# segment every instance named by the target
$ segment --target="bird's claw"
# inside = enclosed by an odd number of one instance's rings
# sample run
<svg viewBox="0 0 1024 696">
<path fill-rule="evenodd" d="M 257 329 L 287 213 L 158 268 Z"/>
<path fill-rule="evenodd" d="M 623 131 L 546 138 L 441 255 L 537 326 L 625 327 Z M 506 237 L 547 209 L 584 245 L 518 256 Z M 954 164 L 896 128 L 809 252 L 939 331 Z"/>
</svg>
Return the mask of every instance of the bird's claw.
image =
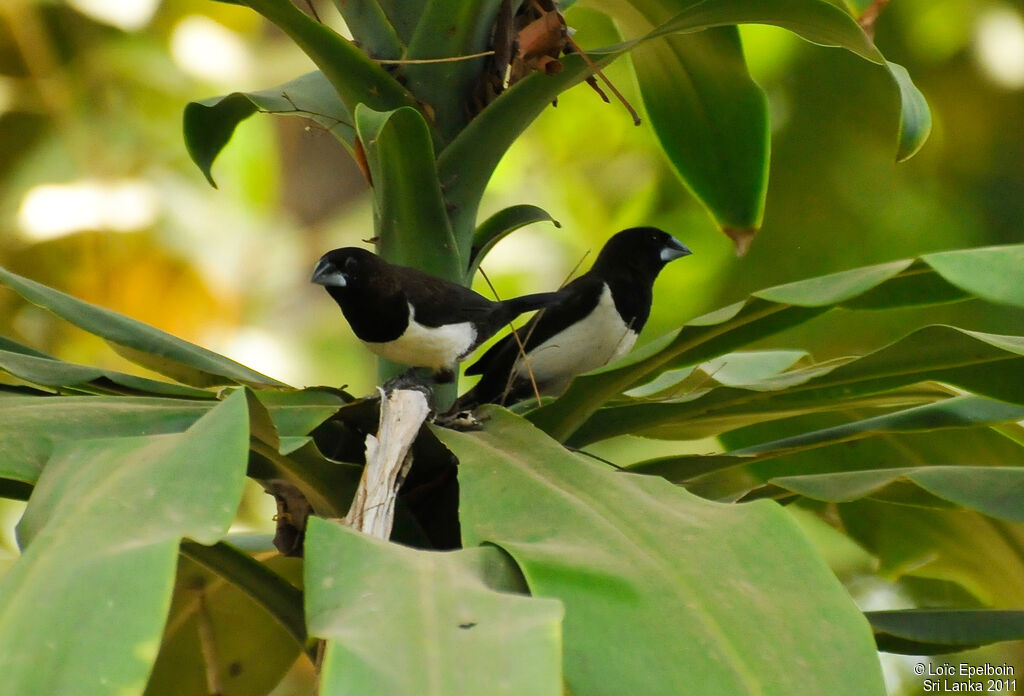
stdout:
<svg viewBox="0 0 1024 696">
<path fill-rule="evenodd" d="M 483 426 L 483 422 L 489 419 L 487 417 L 477 418 L 471 410 L 458 410 L 456 411 L 451 411 L 445 414 L 435 416 L 433 422 L 439 426 L 459 431 L 468 431 L 481 430 Z"/>
</svg>

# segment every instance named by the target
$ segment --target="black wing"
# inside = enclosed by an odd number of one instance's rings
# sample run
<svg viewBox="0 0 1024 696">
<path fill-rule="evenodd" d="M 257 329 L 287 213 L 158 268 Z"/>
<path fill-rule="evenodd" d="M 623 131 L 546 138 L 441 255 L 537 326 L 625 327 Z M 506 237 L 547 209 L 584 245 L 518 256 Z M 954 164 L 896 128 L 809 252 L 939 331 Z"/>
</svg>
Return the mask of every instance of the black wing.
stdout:
<svg viewBox="0 0 1024 696">
<path fill-rule="evenodd" d="M 559 297 L 557 302 L 541 311 L 516 332 L 527 351 L 541 344 L 591 313 L 597 305 L 605 283 L 597 277 L 585 275 L 578 278 L 556 293 Z M 519 348 L 514 336 L 510 333 L 485 352 L 483 356 L 465 370 L 466 375 L 501 373 L 506 380 L 519 355 Z"/>
<path fill-rule="evenodd" d="M 495 311 L 497 304 L 468 288 L 410 267 L 403 267 L 401 275 L 402 289 L 408 301 L 413 305 L 417 322 L 426 326 L 435 327 L 453 323 L 485 321 Z"/>
</svg>

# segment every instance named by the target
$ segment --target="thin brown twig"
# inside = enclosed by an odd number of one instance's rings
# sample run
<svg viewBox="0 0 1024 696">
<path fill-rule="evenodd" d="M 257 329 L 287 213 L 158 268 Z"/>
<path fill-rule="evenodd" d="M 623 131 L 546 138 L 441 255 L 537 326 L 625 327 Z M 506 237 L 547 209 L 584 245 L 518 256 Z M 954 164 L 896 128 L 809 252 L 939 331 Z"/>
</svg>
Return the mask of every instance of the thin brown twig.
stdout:
<svg viewBox="0 0 1024 696">
<path fill-rule="evenodd" d="M 638 126 L 642 123 L 639 115 L 629 102 L 615 86 L 603 73 L 600 69 L 569 35 L 566 38 L 567 42 L 583 59 L 596 75 L 620 101 L 633 118 L 634 125 Z"/>
<path fill-rule="evenodd" d="M 373 59 L 378 63 L 384 65 L 408 65 L 456 62 L 494 55 L 494 50 L 490 50 L 477 53 L 443 58 L 427 59 Z"/>
</svg>

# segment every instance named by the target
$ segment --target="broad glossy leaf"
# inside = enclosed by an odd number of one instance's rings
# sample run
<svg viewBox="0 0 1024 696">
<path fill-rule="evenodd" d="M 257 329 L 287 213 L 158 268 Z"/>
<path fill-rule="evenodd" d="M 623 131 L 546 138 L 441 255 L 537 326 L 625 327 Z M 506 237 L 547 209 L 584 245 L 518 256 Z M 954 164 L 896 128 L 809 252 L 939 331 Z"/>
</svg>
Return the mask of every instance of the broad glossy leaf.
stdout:
<svg viewBox="0 0 1024 696">
<path fill-rule="evenodd" d="M 484 109 L 439 155 L 438 166 L 448 199 L 455 207 L 455 228 L 464 229 L 472 225 L 483 189 L 498 162 L 508 148 L 533 120 L 559 93 L 583 80 L 591 71 L 591 67 L 575 55 L 562 58 L 563 70 L 555 75 L 533 74 L 515 84 Z M 666 2 L 652 1 L 630 3 L 645 10 L 633 15 L 633 19 L 657 27 L 649 34 L 612 47 L 587 50 L 595 65 L 602 66 L 643 42 L 676 33 L 692 33 L 711 28 L 744 23 L 764 23 L 784 27 L 815 43 L 845 48 L 882 66 L 885 61 L 854 20 L 839 8 L 821 0 L 759 0 L 717 0 L 709 2 Z M 601 7 L 617 17 L 628 11 L 624 3 L 613 3 Z M 747 181 L 763 180 L 763 173 L 753 176 L 748 172 Z M 666 17 L 667 10 L 677 11 L 676 16 Z M 686 76 L 680 73 L 679 81 L 685 84 Z"/>
<path fill-rule="evenodd" d="M 427 0 L 368 0 L 379 5 L 402 40 L 407 43 L 411 40 L 427 5 Z M 334 0 L 340 4 L 348 4 L 351 0 Z"/>
<path fill-rule="evenodd" d="M 906 433 L 878 433 L 871 437 L 801 450 L 769 452 L 746 456 L 727 454 L 668 456 L 631 464 L 628 470 L 662 476 L 675 483 L 686 483 L 687 487 L 725 484 L 735 486 L 730 470 L 743 466 L 742 490 L 731 488 L 739 498 L 774 478 L 829 473 L 856 472 L 874 468 L 878 462 L 909 468 L 929 466 L 938 463 L 968 462 L 979 466 L 1024 466 L 1024 446 L 998 431 L 1006 426 L 963 429 L 929 430 Z M 751 426 L 724 434 L 720 440 L 727 447 L 735 450 L 770 439 L 839 424 L 864 415 L 864 411 L 826 412 Z"/>
<path fill-rule="evenodd" d="M 480 53 L 489 50 L 500 3 L 493 0 L 434 0 L 427 4 L 418 19 L 416 29 L 411 38 L 405 58 L 412 60 L 453 58 Z M 451 141 L 471 118 L 467 106 L 486 59 L 479 57 L 472 59 L 460 59 L 442 62 L 403 65 L 400 69 L 407 87 L 420 101 L 431 106 L 431 119 L 440 134 L 442 142 Z"/>
<path fill-rule="evenodd" d="M 401 57 L 405 50 L 405 42 L 398 34 L 381 3 L 376 0 L 334 0 L 335 5 L 342 16 L 356 43 L 370 56 L 377 59 L 396 59 Z"/>
<path fill-rule="evenodd" d="M 885 67 L 897 88 L 900 101 L 897 154 L 897 161 L 909 159 L 920 149 L 930 133 L 931 118 L 927 103 L 902 66 L 886 61 L 858 23 L 834 4 L 818 0 L 795 2 L 787 0 L 719 0 L 712 2 L 674 2 L 670 0 L 632 0 L 631 4 L 648 9 L 653 6 L 690 6 L 658 31 L 683 31 L 692 26 L 715 26 L 745 23 L 761 23 L 779 26 L 790 30 L 811 42 L 826 46 L 842 46 L 866 59 Z"/>
<path fill-rule="evenodd" d="M 310 633 L 328 640 L 321 676 L 321 694 L 373 694 L 377 696 L 420 694 L 425 696 L 519 694 L 562 695 L 560 628 L 563 612 L 560 602 L 520 594 L 522 579 L 513 563 L 503 551 L 493 547 L 469 548 L 453 552 L 433 552 L 412 549 L 364 535 L 338 524 L 311 517 L 307 532 L 305 573 L 306 609 Z"/>
<path fill-rule="evenodd" d="M 528 225 L 538 222 L 550 222 L 556 227 L 561 227 L 560 223 L 544 210 L 536 206 L 523 204 L 509 207 L 501 210 L 491 216 L 477 227 L 474 233 L 466 277 L 467 281 L 471 281 L 486 255 L 500 240 L 516 230 Z"/>
<path fill-rule="evenodd" d="M 600 409 L 571 437 L 574 446 L 630 432 L 671 439 L 695 439 L 758 422 L 823 410 L 847 409 L 857 406 L 890 406 L 913 403 L 919 395 L 924 401 L 946 397 L 941 391 L 924 388 L 908 393 L 903 389 L 927 382 L 942 382 L 979 394 L 1017 403 L 1024 403 L 1024 381 L 1006 379 L 1006 374 L 1024 370 L 1024 338 L 971 332 L 945 326 L 931 326 L 920 330 L 866 356 L 767 375 L 743 384 L 730 380 L 729 361 L 757 364 L 755 358 L 733 353 L 703 364 L 681 383 L 665 386 L 666 373 L 650 384 L 627 393 L 638 398 Z"/>
<path fill-rule="evenodd" d="M 223 696 L 244 696 L 270 693 L 301 654 L 301 647 L 284 627 L 258 602 L 236 585 L 185 556 L 179 558 L 173 598 L 154 667 L 145 691 L 145 696 L 206 696 L 210 690 L 208 679 L 211 668 L 217 676 Z M 260 564 L 265 563 L 275 571 L 294 573 L 301 579 L 301 563 L 299 559 L 281 557 L 275 553 L 260 553 Z M 207 628 L 213 636 L 214 651 L 204 654 L 200 636 Z M 293 586 L 299 616 L 302 620 L 301 593 Z"/>
<path fill-rule="evenodd" d="M 47 357 L 39 357 L 0 349 L 0 369 L 33 384 L 51 387 L 74 387 L 94 390 L 100 393 L 137 393 L 194 398 L 215 398 L 215 393 L 186 386 L 153 380 L 119 372 L 70 363 Z"/>
<path fill-rule="evenodd" d="M 879 647 L 882 651 L 916 655 L 949 653 L 998 642 L 1024 639 L 1024 611 L 976 609 L 950 609 L 942 608 L 875 611 L 865 613 L 875 632 Z"/>
<path fill-rule="evenodd" d="M 931 131 L 932 122 L 930 110 L 924 96 L 916 86 L 906 69 L 898 64 L 886 60 L 886 66 L 899 91 L 901 107 L 896 160 L 902 162 L 914 156 L 923 146 Z"/>
<path fill-rule="evenodd" d="M 876 309 L 880 310 L 901 307 L 927 306 L 964 301 L 973 298 L 972 294 L 948 282 L 921 259 L 917 259 L 898 275 L 877 286 L 843 302 L 841 306 L 848 309 Z"/>
<path fill-rule="evenodd" d="M 143 366 L 192 386 L 203 387 L 231 384 L 245 384 L 281 388 L 288 386 L 223 356 L 175 337 L 152 326 L 110 310 L 96 306 L 0 268 L 0 280 L 28 301 L 50 311 L 78 327 L 105 339 L 129 359 Z"/>
<path fill-rule="evenodd" d="M 364 148 L 372 177 L 378 221 L 379 251 L 389 262 L 415 267 L 456 282 L 461 280 L 467 250 L 459 247 L 448 218 L 445 201 L 439 183 L 429 129 L 419 112 L 409 107 L 382 113 L 361 105 L 355 111 L 357 131 Z"/>
<path fill-rule="evenodd" d="M 907 433 L 881 433 L 869 438 L 801 451 L 762 455 L 746 468 L 762 482 L 775 477 L 862 470 L 876 468 L 882 461 L 888 466 L 913 468 L 941 464 L 956 464 L 966 462 L 971 465 L 1024 467 L 1024 445 L 1001 432 L 1007 425 L 988 427 L 923 431 Z M 721 439 L 727 447 L 737 449 L 770 439 L 830 425 L 824 418 L 817 426 L 796 418 L 796 422 L 779 422 L 728 433 Z M 857 418 L 858 413 L 831 414 L 831 425 Z"/>
<path fill-rule="evenodd" d="M 212 408 L 216 402 L 158 398 L 86 396 L 42 397 L 15 395 L 0 395 L 0 421 L 5 424 L 0 430 L 0 476 L 34 484 L 51 454 L 62 444 L 94 438 L 139 436 L 144 434 L 177 433 L 184 431 Z"/>
<path fill-rule="evenodd" d="M 733 450 L 731 455 L 749 455 L 775 451 L 814 447 L 872 436 L 880 433 L 925 431 L 948 428 L 957 428 L 996 424 L 1024 420 L 1024 406 L 1017 405 L 975 396 L 965 396 L 947 399 L 936 403 L 913 407 L 836 426 L 808 432 Z"/>
<path fill-rule="evenodd" d="M 684 36 L 671 36 L 639 46 L 631 54 L 648 117 L 666 155 L 687 186 L 707 208 L 716 221 L 733 239 L 742 253 L 761 224 L 767 187 L 769 152 L 768 110 L 766 97 L 747 72 L 737 29 L 724 27 Z"/>
<path fill-rule="evenodd" d="M 192 159 L 204 174 L 211 185 L 216 186 L 211 173 L 213 162 L 229 141 L 237 125 L 257 111 L 281 115 L 297 115 L 313 120 L 336 137 L 351 151 L 354 144 L 355 134 L 351 115 L 322 71 L 313 71 L 273 88 L 252 92 L 235 92 L 228 95 L 191 102 L 184 109 L 184 135 L 186 147 Z"/>
<path fill-rule="evenodd" d="M 241 498 L 248 450 L 248 418 L 243 394 L 235 394 L 182 434 L 85 441 L 70 444 L 57 452 L 34 492 L 17 532 L 25 551 L 0 582 L 0 651 L 4 656 L 4 688 L 23 696 L 69 693 L 110 694 L 141 691 L 154 661 L 171 595 L 178 543 L 185 535 L 211 544 L 227 531 Z M 75 631 L 68 631 L 68 617 L 75 617 Z M 40 669 L 41 664 L 60 664 L 60 669 Z"/>
<path fill-rule="evenodd" d="M 841 522 L 848 534 L 879 559 L 879 575 L 893 579 L 907 575 L 955 583 L 977 598 L 980 604 L 991 607 L 1019 609 L 1024 603 L 1024 526 L 989 518 L 971 510 L 943 510 L 914 507 L 864 499 L 838 506 Z"/>
<path fill-rule="evenodd" d="M 962 298 L 962 292 L 971 292 L 981 283 L 970 280 L 966 273 L 952 274 L 944 281 L 923 258 L 919 263 L 906 260 L 866 267 L 774 287 L 754 293 L 750 299 L 694 319 L 677 331 L 653 341 L 612 364 L 576 378 L 560 398 L 531 412 L 527 417 L 557 438 L 564 441 L 584 424 L 598 408 L 622 392 L 653 380 L 664 371 L 694 365 L 742 348 L 748 344 L 804 322 L 835 306 L 855 306 L 860 298 L 870 296 L 870 307 L 877 309 L 923 303 L 928 300 L 917 291 L 940 284 L 953 289 L 933 295 L 938 303 Z M 983 257 L 974 257 L 968 252 L 953 257 L 953 264 L 988 263 L 999 281 L 987 287 L 1005 288 L 1012 264 L 1024 253 L 1024 244 L 991 248 Z M 1013 391 L 1014 383 L 979 375 L 968 366 L 954 375 L 959 379 L 975 381 L 968 388 L 990 389 L 1001 398 L 1007 390 Z M 1015 298 L 1012 293 L 1002 290 L 1003 301 Z M 945 365 L 952 372 L 954 365 Z"/>
<path fill-rule="evenodd" d="M 823 312 L 824 308 L 775 305 L 762 300 L 753 299 L 695 321 L 672 333 L 655 340 L 610 365 L 575 378 L 560 398 L 529 413 L 529 419 L 557 439 L 565 441 L 585 424 L 598 408 L 623 391 L 649 381 L 666 370 L 692 364 L 736 350 L 758 339 L 769 336 L 806 321 Z"/>
<path fill-rule="evenodd" d="M 284 437 L 306 435 L 332 415 L 346 403 L 346 399 L 334 392 L 313 388 L 296 391 L 281 391 L 259 390 L 255 392 L 255 396 L 267 409 L 279 436 Z"/>
<path fill-rule="evenodd" d="M 4 336 L 0 336 L 0 350 L 6 351 L 39 358 L 49 359 L 53 359 L 52 356 L 20 343 Z"/>
<path fill-rule="evenodd" d="M 867 266 L 788 283 L 752 293 L 751 296 L 777 303 L 808 307 L 819 307 L 843 304 L 884 283 L 900 275 L 911 267 L 912 260 L 907 259 L 877 265 Z"/>
<path fill-rule="evenodd" d="M 297 646 L 304 646 L 307 637 L 300 590 L 262 563 L 236 547 L 223 541 L 212 545 L 205 545 L 185 540 L 181 546 L 181 554 L 210 571 L 222 580 L 236 587 L 274 618 L 289 634 Z"/>
<path fill-rule="evenodd" d="M 689 692 L 698 683 L 702 694 L 884 693 L 873 644 L 863 618 L 794 522 L 775 504 L 765 500 L 745 505 L 721 505 L 699 499 L 659 478 L 624 474 L 567 452 L 555 441 L 508 412 L 493 407 L 482 432 L 435 431 L 458 457 L 463 536 L 466 544 L 491 543 L 507 550 L 520 566 L 532 594 L 559 598 L 565 603 L 565 669 L 569 690 L 582 694 L 676 694 Z M 789 658 L 798 651 L 804 657 L 798 665 Z M 834 628 L 822 633 L 821 620 Z M 801 649 L 813 641 L 814 652 Z"/>
<path fill-rule="evenodd" d="M 216 405 L 217 401 L 144 397 L 94 396 L 49 396 L 45 397 L 0 394 L 0 421 L 6 426 L 0 429 L 0 476 L 29 483 L 35 482 L 49 457 L 61 443 L 97 438 L 124 437 L 165 433 L 181 433 Z M 293 398 L 284 395 L 269 397 L 269 392 L 260 392 L 259 399 L 268 401 L 268 409 L 277 431 L 286 438 L 305 435 L 335 412 L 338 406 L 328 403 L 333 395 L 315 392 L 292 392 Z"/>
<path fill-rule="evenodd" d="M 1024 523 L 1024 467 L 996 466 L 944 466 L 880 469 L 772 478 L 768 482 L 814 499 L 836 502 L 846 502 L 875 494 L 896 481 L 907 480 L 941 498 L 995 517 Z"/>
<path fill-rule="evenodd" d="M 923 256 L 922 260 L 930 266 L 948 282 L 972 294 L 992 302 L 1020 307 L 1024 306 L 1024 283 L 1020 282 L 1024 263 L 1024 244 L 1018 244 L 933 253 Z"/>
<path fill-rule="evenodd" d="M 653 30 L 651 38 L 668 34 L 699 31 L 711 27 L 750 23 L 774 25 L 791 31 L 807 41 L 823 46 L 844 48 L 871 62 L 882 64 L 884 60 L 878 50 L 853 18 L 831 3 L 821 0 L 631 0 L 630 4 L 641 9 L 648 16 L 655 12 L 663 14 L 666 8 L 675 9 L 678 13 Z"/>
<path fill-rule="evenodd" d="M 415 99 L 384 69 L 353 44 L 300 10 L 289 0 L 223 0 L 251 8 L 279 27 L 307 54 L 331 83 L 349 112 L 354 113 L 356 106 L 362 104 L 381 110 L 394 109 L 403 106 L 415 106 Z"/>
<path fill-rule="evenodd" d="M 544 109 L 563 91 L 584 80 L 591 70 L 578 54 L 560 58 L 564 70 L 554 75 L 534 73 L 511 86 L 466 125 L 461 132 L 438 152 L 437 161 L 438 175 L 445 192 L 445 197 L 452 207 L 451 216 L 454 230 L 471 230 L 475 227 L 480 199 L 496 167 L 509 148 Z M 623 51 L 602 52 L 589 51 L 590 58 L 599 66 L 608 63 Z"/>
<path fill-rule="evenodd" d="M 636 398 L 655 398 L 662 399 L 681 397 L 708 387 L 710 379 L 715 384 L 757 390 L 767 389 L 773 383 L 771 379 L 792 368 L 799 362 L 806 362 L 810 356 L 806 351 L 790 350 L 773 350 L 769 351 L 737 351 L 708 361 L 692 368 L 683 368 L 663 373 L 655 380 L 627 392 L 628 396 Z"/>
<path fill-rule="evenodd" d="M 871 437 L 804 449 L 766 452 L 756 455 L 685 455 L 659 458 L 633 464 L 628 470 L 658 475 L 707 495 L 707 491 L 714 491 L 713 499 L 722 496 L 740 498 L 777 477 L 856 472 L 871 469 L 881 462 L 898 467 L 915 468 L 940 464 L 966 462 L 976 466 L 1024 467 L 1024 445 L 1000 431 L 1019 427 L 1014 424 L 964 429 L 928 430 L 904 433 L 876 433 Z M 751 426 L 724 434 L 720 439 L 725 446 L 735 450 L 782 436 L 797 434 L 847 422 L 866 415 L 863 411 L 826 412 Z M 940 498 L 933 498 L 928 504 L 933 507 L 944 503 Z M 742 467 L 742 476 L 735 473 L 737 467 Z"/>
</svg>

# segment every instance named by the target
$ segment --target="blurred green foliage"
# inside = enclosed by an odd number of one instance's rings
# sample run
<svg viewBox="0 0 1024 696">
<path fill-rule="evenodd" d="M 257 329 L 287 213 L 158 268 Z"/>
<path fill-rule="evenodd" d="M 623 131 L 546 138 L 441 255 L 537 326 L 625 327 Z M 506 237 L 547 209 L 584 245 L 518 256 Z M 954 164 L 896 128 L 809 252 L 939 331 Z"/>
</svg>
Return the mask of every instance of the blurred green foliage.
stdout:
<svg viewBox="0 0 1024 696">
<path fill-rule="evenodd" d="M 181 110 L 186 102 L 225 90 L 258 88 L 307 70 L 308 62 L 291 43 L 244 8 L 199 1 L 171 0 L 156 4 L 150 20 L 128 31 L 63 4 L 17 0 L 0 12 L 0 262 L 41 281 L 135 316 L 296 384 L 347 383 L 358 393 L 374 384 L 373 362 L 361 352 L 346 349 L 353 341 L 328 300 L 305 282 L 311 263 L 323 250 L 369 237 L 372 227 L 365 182 L 331 136 L 296 119 L 248 119 L 215 166 L 220 190 L 211 190 L 188 159 L 180 138 Z M 671 171 L 649 129 L 634 127 L 622 106 L 604 104 L 585 86 L 570 91 L 542 115 L 502 162 L 481 209 L 481 218 L 509 204 L 532 203 L 547 209 L 563 226 L 535 225 L 502 242 L 484 266 L 502 295 L 552 287 L 617 229 L 636 224 L 659 224 L 687 241 L 696 257 L 660 278 L 646 339 L 763 286 L 935 250 L 1020 241 L 1024 210 L 1023 93 L 992 82 L 978 58 L 979 22 L 991 3 L 968 0 L 933 3 L 916 0 L 895 4 L 877 23 L 877 41 L 889 57 L 906 65 L 931 103 L 936 127 L 923 152 L 907 163 L 895 165 L 892 137 L 897 105 L 884 73 L 845 51 L 815 47 L 776 27 L 742 27 L 750 69 L 769 95 L 774 147 L 764 228 L 747 255 L 740 259 Z M 140 180 L 152 194 L 153 214 L 128 233 L 87 226 L 42 241 L 25 220 L 26 197 L 41 184 Z M 53 329 L 50 320 L 0 297 L 2 329 L 63 357 L 119 366 L 119 360 L 93 344 Z M 607 45 L 616 39 L 608 19 L 581 6 L 567 15 L 583 46 Z M 844 344 L 841 323 L 859 321 L 853 312 L 800 331 L 821 334 L 819 359 L 870 346 Z M 977 306 L 928 310 L 939 320 L 981 330 L 1013 332 Z M 635 107 L 643 106 L 621 61 L 606 71 Z M 207 46 L 206 72 L 183 60 L 181 46 Z M 325 21 L 339 27 L 334 8 L 323 2 L 317 7 Z"/>
<path fill-rule="evenodd" d="M 333 136 L 295 119 L 249 118 L 214 167 L 220 189 L 212 190 L 184 151 L 180 115 L 186 102 L 235 89 L 260 89 L 310 69 L 310 63 L 290 41 L 247 9 L 200 0 L 153 0 L 153 14 L 127 28 L 79 9 L 85 2 L 5 0 L 0 6 L 0 265 L 91 302 L 112 308 L 227 355 L 296 386 L 347 383 L 357 395 L 372 389 L 377 374 L 370 354 L 359 349 L 330 299 L 306 281 L 314 260 L 328 248 L 358 243 L 373 230 L 365 181 Z M 502 296 L 556 287 L 615 231 L 638 223 L 662 226 L 687 243 L 696 255 L 659 277 L 647 341 L 693 317 L 770 285 L 937 250 L 1024 241 L 1024 86 L 993 78 L 991 37 L 982 30 L 997 12 L 1021 23 L 1020 7 L 979 0 L 903 0 L 888 7 L 876 24 L 876 41 L 889 58 L 906 66 L 933 108 L 933 136 L 915 158 L 897 166 L 892 139 L 898 104 L 883 72 L 845 51 L 813 46 L 780 29 L 749 25 L 741 30 L 751 72 L 769 95 L 773 148 L 764 226 L 746 256 L 741 259 L 670 169 L 651 131 L 634 125 L 620 104 L 604 104 L 585 86 L 574 88 L 544 113 L 504 158 L 485 198 L 480 219 L 506 206 L 530 202 L 549 211 L 563 226 L 537 224 L 503 240 L 483 264 Z M 841 310 L 774 338 L 761 347 L 807 345 L 819 360 L 878 347 L 900 335 L 912 315 L 980 331 L 1021 334 L 1024 313 L 973 303 L 893 312 L 892 326 L 865 333 L 864 311 Z M 0 289 L 0 332 L 67 360 L 124 369 L 125 362 L 96 339 L 65 328 L 51 317 Z M 603 46 L 617 40 L 607 18 L 583 6 L 567 13 L 582 46 Z M 46 186 L 92 183 L 92 203 L 39 196 Z M 620 61 L 605 71 L 635 107 L 642 107 L 634 83 Z M 142 212 L 123 224 L 116 215 L 87 214 L 99 194 L 116 210 L 142 205 Z M 854 568 L 864 564 L 845 536 L 842 547 L 823 539 Z M 340 26 L 330 2 L 315 4 L 325 22 Z M 138 196 L 120 200 L 110 191 L 128 181 Z M 182 59 L 186 53 L 211 56 L 205 70 Z M 607 454 L 637 448 L 633 439 L 623 448 L 609 442 L 596 450 Z M 61 200 L 72 220 L 61 225 L 53 219 Z M 994 649 L 991 662 L 1011 659 Z"/>
</svg>

